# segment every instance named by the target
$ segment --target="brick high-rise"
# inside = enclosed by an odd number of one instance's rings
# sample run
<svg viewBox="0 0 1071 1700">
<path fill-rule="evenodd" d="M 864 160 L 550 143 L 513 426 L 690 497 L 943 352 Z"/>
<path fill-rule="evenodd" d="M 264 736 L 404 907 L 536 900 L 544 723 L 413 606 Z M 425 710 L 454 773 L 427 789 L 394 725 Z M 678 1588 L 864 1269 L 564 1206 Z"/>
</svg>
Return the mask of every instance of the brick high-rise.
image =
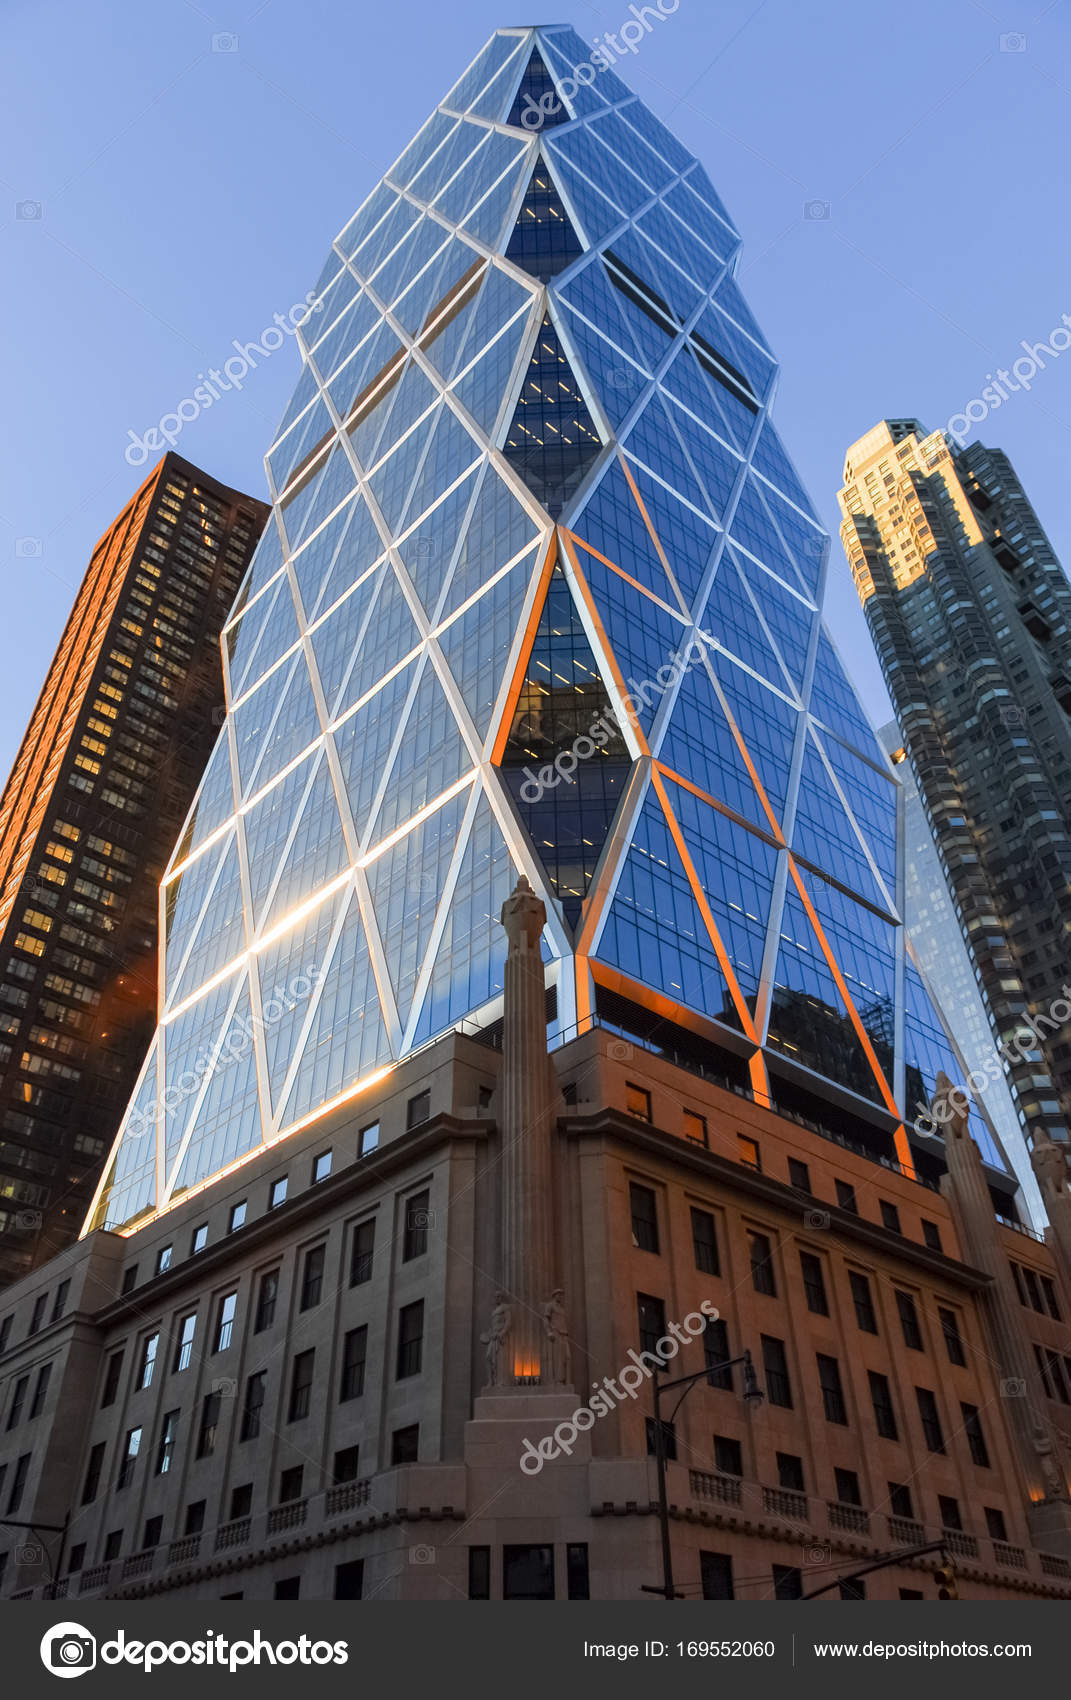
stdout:
<svg viewBox="0 0 1071 1700">
<path fill-rule="evenodd" d="M 1071 1032 L 1065 1020 L 1071 919 L 1071 586 L 1006 456 L 979 444 L 956 450 L 940 431 L 929 433 L 914 419 L 884 420 L 848 450 L 842 492 L 842 539 L 994 1029 L 1009 1058 L 1009 1081 L 1027 1137 L 1033 1142 L 1041 1129 L 1064 1141 L 1071 1108 Z"/>
<path fill-rule="evenodd" d="M 8 1280 L 55 1253 L 74 1236 L 152 1032 L 157 990 L 156 944 L 158 881 L 215 739 L 222 693 L 218 635 L 264 524 L 265 505 L 217 482 L 174 453 L 167 453 L 99 540 L 0 802 L 0 1280 Z"/>
</svg>

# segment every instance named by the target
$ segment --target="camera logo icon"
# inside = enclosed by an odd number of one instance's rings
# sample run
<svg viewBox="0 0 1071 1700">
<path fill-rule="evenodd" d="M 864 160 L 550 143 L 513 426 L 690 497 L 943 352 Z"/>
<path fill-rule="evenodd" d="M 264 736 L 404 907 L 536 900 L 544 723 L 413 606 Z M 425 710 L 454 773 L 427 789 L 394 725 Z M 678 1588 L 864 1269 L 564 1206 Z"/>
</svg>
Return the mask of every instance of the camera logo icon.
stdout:
<svg viewBox="0 0 1071 1700">
<path fill-rule="evenodd" d="M 1010 32 L 999 35 L 999 45 L 1001 53 L 1022 53 L 1027 51 L 1027 39 L 1025 35 L 1019 32 Z"/>
<path fill-rule="evenodd" d="M 45 1633 L 40 1644 L 40 1655 L 43 1664 L 53 1675 L 65 1679 L 81 1676 L 96 1666 L 96 1640 L 81 1624 L 66 1622 L 54 1626 Z"/>
<path fill-rule="evenodd" d="M 804 219 L 811 221 L 828 221 L 831 216 L 831 203 L 823 201 L 813 200 L 804 204 Z"/>
</svg>

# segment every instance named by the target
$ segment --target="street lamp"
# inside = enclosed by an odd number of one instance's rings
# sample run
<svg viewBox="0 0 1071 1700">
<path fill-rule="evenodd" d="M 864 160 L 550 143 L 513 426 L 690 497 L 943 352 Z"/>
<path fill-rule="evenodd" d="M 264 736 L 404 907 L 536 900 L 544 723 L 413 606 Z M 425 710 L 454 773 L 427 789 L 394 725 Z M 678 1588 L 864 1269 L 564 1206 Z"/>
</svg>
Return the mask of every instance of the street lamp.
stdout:
<svg viewBox="0 0 1071 1700">
<path fill-rule="evenodd" d="M 743 1365 L 743 1401 L 756 1410 L 766 1396 L 758 1382 L 750 1351 L 746 1350 L 735 1358 L 707 1366 L 703 1370 L 664 1383 L 660 1382 L 657 1366 L 653 1374 L 655 1454 L 656 1458 L 663 1571 L 663 1587 L 643 1586 L 642 1591 L 661 1594 L 667 1600 L 677 1599 L 673 1581 L 666 1476 L 665 1436 L 661 1412 L 661 1396 L 678 1388 L 682 1390 L 668 1418 L 670 1426 L 691 1389 L 698 1381 L 712 1378 L 714 1374 Z"/>
</svg>

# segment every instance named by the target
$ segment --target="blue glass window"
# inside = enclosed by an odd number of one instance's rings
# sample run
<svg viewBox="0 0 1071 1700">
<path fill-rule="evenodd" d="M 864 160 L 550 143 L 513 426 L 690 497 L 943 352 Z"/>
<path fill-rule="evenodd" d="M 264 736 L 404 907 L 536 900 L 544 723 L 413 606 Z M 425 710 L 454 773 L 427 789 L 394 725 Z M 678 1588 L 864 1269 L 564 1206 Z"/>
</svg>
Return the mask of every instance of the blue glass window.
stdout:
<svg viewBox="0 0 1071 1700">
<path fill-rule="evenodd" d="M 544 318 L 504 447 L 507 459 L 542 504 L 556 517 L 597 456 L 602 443 L 549 317 Z"/>
<path fill-rule="evenodd" d="M 532 174 L 505 256 L 533 276 L 545 282 L 569 265 L 584 251 L 572 226 L 555 185 L 545 166 L 539 165 Z"/>
</svg>

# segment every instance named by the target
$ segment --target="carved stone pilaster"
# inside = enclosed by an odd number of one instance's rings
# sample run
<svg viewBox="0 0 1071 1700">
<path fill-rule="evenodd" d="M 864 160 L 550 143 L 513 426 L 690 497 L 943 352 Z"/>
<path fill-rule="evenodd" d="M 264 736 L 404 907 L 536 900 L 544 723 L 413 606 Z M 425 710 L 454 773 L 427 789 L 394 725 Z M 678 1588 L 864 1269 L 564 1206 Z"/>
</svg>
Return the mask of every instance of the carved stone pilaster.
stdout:
<svg viewBox="0 0 1071 1700">
<path fill-rule="evenodd" d="M 1071 1311 L 1071 1173 L 1068 1166 L 1068 1147 L 1054 1141 L 1046 1135 L 1035 1140 L 1031 1153 L 1031 1162 L 1035 1172 L 1049 1224 L 1046 1240 L 1052 1252 L 1067 1307 Z"/>
</svg>

